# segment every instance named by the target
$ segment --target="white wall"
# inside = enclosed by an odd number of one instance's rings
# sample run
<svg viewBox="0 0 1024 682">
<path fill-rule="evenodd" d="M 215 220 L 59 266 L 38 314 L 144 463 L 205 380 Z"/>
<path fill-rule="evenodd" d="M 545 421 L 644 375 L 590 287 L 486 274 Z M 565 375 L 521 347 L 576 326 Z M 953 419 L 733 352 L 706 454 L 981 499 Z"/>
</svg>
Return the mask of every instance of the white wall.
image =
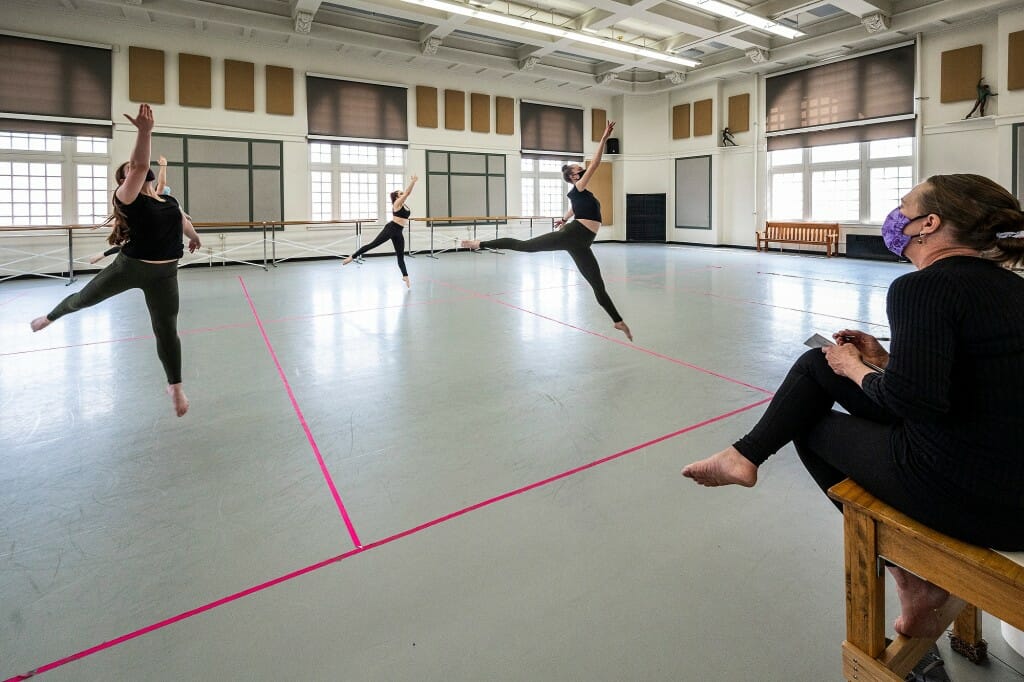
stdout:
<svg viewBox="0 0 1024 682">
<path fill-rule="evenodd" d="M 309 175 L 303 75 L 306 71 L 410 86 L 408 174 L 425 175 L 425 151 L 430 148 L 507 154 L 509 213 L 519 213 L 518 112 L 515 136 L 417 128 L 414 85 L 423 85 L 586 107 L 584 140 L 592 151 L 589 107 L 605 108 L 615 121 L 623 153 L 605 158 L 612 166 L 615 206 L 610 224 L 601 230 L 601 239 L 625 239 L 625 198 L 628 193 L 667 193 L 667 241 L 723 245 L 753 246 L 755 230 L 763 224 L 766 204 L 763 78 L 753 75 L 680 87 L 659 94 L 631 95 L 588 94 L 585 100 L 554 87 L 535 87 L 520 78 L 499 79 L 469 74 L 469 70 L 411 66 L 396 55 L 390 63 L 350 57 L 335 50 L 302 46 L 302 36 L 291 46 L 217 38 L 184 24 L 180 30 L 155 29 L 122 20 L 19 3 L 17 12 L 6 12 L 4 30 L 114 45 L 114 119 L 138 107 L 127 99 L 127 46 L 132 45 L 161 49 L 166 52 L 166 104 L 155 107 L 158 132 L 274 139 L 284 141 L 286 220 L 309 219 Z M 921 38 L 918 180 L 935 173 L 972 172 L 987 175 L 1009 187 L 1013 176 L 1012 125 L 1024 121 L 1024 91 L 1006 90 L 1007 33 L 1024 30 L 1024 7 L 1017 7 L 991 19 Z M 973 102 L 944 103 L 939 102 L 941 52 L 980 43 L 984 46 L 983 72 L 995 92 L 986 119 L 961 121 Z M 674 228 L 675 202 L 686 198 L 674 196 L 674 158 L 712 155 L 713 214 L 711 231 Z M 213 108 L 201 109 L 177 106 L 177 54 L 182 51 L 213 57 Z M 223 60 L 228 57 L 256 63 L 256 113 L 228 112 L 223 107 Z M 267 63 L 295 69 L 295 116 L 266 115 L 263 68 Z M 713 102 L 713 134 L 674 141 L 671 134 L 672 106 L 710 98 Z M 721 148 L 719 135 L 726 122 L 728 97 L 743 93 L 751 94 L 751 130 L 735 134 L 737 147 Z M 114 160 L 128 157 L 135 130 L 126 122 L 116 123 L 111 155 Z M 877 233 L 877 226 L 847 225 L 843 233 Z M 439 98 L 439 120 L 444 120 L 443 96 Z"/>
</svg>

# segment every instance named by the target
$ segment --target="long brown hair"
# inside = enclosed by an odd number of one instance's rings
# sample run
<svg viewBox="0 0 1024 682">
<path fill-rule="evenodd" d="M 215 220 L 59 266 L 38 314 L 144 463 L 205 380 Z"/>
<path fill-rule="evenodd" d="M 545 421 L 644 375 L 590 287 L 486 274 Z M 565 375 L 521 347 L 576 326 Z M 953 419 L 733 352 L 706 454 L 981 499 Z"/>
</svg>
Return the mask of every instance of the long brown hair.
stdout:
<svg viewBox="0 0 1024 682">
<path fill-rule="evenodd" d="M 112 245 L 121 245 L 129 240 L 129 227 L 127 221 L 127 217 L 120 205 L 116 197 L 116 188 L 112 196 L 112 214 L 104 221 L 103 225 L 113 224 L 113 228 L 107 239 L 108 243 Z M 115 171 L 114 177 L 118 187 L 124 182 L 126 175 L 129 162 L 125 161 Z"/>
<path fill-rule="evenodd" d="M 1024 217 L 1018 200 L 1007 190 L 987 177 L 973 174 L 950 174 L 930 176 L 920 201 L 923 213 L 939 215 L 950 227 L 955 241 L 965 246 L 978 250 L 982 256 L 1008 266 L 1020 266 L 1024 260 Z M 1014 236 L 997 237 L 1001 234 Z"/>
</svg>

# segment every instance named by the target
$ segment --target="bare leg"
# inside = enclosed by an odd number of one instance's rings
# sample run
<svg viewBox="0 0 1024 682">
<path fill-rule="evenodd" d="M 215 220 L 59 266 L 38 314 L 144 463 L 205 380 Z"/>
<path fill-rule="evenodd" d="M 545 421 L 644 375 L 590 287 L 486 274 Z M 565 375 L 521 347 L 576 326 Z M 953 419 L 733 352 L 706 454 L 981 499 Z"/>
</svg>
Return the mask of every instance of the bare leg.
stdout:
<svg viewBox="0 0 1024 682">
<path fill-rule="evenodd" d="M 614 324 L 614 328 L 624 333 L 629 341 L 633 342 L 633 337 L 629 328 L 627 324 L 623 321 L 619 321 Z"/>
<path fill-rule="evenodd" d="M 411 287 L 410 280 L 408 275 L 406 275 L 402 277 L 402 278 L 407 287 L 407 289 L 411 289 Z"/>
<path fill-rule="evenodd" d="M 180 417 L 187 413 L 190 405 L 189 400 L 184 392 L 182 383 L 172 384 L 167 386 L 167 392 L 170 396 L 177 416 Z"/>
<path fill-rule="evenodd" d="M 350 264 L 353 260 L 353 256 L 349 256 L 343 259 L 342 264 L 344 266 Z"/>
<path fill-rule="evenodd" d="M 745 457 L 735 448 L 731 446 L 705 459 L 695 462 L 683 468 L 681 472 L 683 476 L 693 479 L 696 483 L 709 487 L 714 487 L 735 484 L 750 488 L 755 485 L 757 478 L 757 466 Z"/>
<path fill-rule="evenodd" d="M 47 327 L 52 322 L 46 316 L 42 316 L 34 319 L 30 324 L 33 332 L 37 332 Z"/>
<path fill-rule="evenodd" d="M 461 240 L 461 247 L 473 250 L 480 250 L 480 240 Z"/>
<path fill-rule="evenodd" d="M 933 639 L 941 635 L 947 624 L 940 619 L 938 612 L 952 600 L 964 603 L 945 590 L 897 566 L 890 566 L 889 571 L 894 578 L 901 607 L 901 614 L 894 623 L 894 628 L 897 633 L 909 637 L 917 637 Z"/>
</svg>

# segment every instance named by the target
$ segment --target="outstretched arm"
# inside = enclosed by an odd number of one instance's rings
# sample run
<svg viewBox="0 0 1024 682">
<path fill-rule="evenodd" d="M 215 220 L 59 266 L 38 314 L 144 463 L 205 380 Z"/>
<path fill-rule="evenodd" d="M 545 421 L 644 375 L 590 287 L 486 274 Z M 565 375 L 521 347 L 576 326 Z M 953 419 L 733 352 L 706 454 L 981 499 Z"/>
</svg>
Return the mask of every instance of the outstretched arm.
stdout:
<svg viewBox="0 0 1024 682">
<path fill-rule="evenodd" d="M 606 143 L 612 132 L 615 125 L 615 121 L 608 121 L 606 127 L 593 158 L 580 180 L 575 183 L 576 188 L 581 191 L 585 190 L 590 179 L 601 162 Z"/>
<path fill-rule="evenodd" d="M 415 185 L 418 180 L 418 176 L 414 175 L 410 177 L 410 182 L 393 204 L 393 211 L 398 211 L 403 207 L 406 200 L 411 193 Z"/>
<path fill-rule="evenodd" d="M 136 118 L 123 114 L 137 129 L 137 137 L 130 159 L 130 168 L 123 183 L 119 186 L 115 193 L 118 200 L 127 205 L 134 202 L 142 188 L 149 170 L 151 147 L 151 135 L 154 124 L 154 119 L 152 110 L 148 104 L 141 104 Z"/>
<path fill-rule="evenodd" d="M 167 161 L 165 157 L 161 155 L 158 158 L 159 171 L 157 177 L 156 194 L 162 195 L 167 183 L 166 184 L 167 168 Z"/>
</svg>

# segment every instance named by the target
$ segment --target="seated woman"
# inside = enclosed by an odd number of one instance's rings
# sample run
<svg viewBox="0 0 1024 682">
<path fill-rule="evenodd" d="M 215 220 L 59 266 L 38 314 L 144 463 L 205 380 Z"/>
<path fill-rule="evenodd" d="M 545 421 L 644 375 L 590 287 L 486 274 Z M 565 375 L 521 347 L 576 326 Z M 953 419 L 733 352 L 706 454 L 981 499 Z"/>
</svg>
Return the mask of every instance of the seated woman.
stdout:
<svg viewBox="0 0 1024 682">
<path fill-rule="evenodd" d="M 886 219 L 881 231 L 889 250 L 907 257 L 918 269 L 893 281 L 887 296 L 887 312 L 891 327 L 891 350 L 887 353 L 873 336 L 845 328 L 834 335 L 838 345 L 806 352 L 795 364 L 754 429 L 730 447 L 682 469 L 682 474 L 705 486 L 755 485 L 759 466 L 791 440 L 810 474 L 824 491 L 849 476 L 881 500 L 934 529 L 971 543 L 1008 551 L 1024 550 L 1024 280 L 1004 266 L 1024 260 L 1024 216 L 1015 197 L 991 180 L 974 174 L 936 175 L 912 189 Z M 902 613 L 894 623 L 896 632 L 911 637 L 939 637 L 943 627 L 934 612 L 953 597 L 940 588 L 900 568 L 892 566 Z M 863 361 L 885 368 L 881 373 L 871 369 Z M 849 414 L 831 409 L 838 402 Z"/>
</svg>

